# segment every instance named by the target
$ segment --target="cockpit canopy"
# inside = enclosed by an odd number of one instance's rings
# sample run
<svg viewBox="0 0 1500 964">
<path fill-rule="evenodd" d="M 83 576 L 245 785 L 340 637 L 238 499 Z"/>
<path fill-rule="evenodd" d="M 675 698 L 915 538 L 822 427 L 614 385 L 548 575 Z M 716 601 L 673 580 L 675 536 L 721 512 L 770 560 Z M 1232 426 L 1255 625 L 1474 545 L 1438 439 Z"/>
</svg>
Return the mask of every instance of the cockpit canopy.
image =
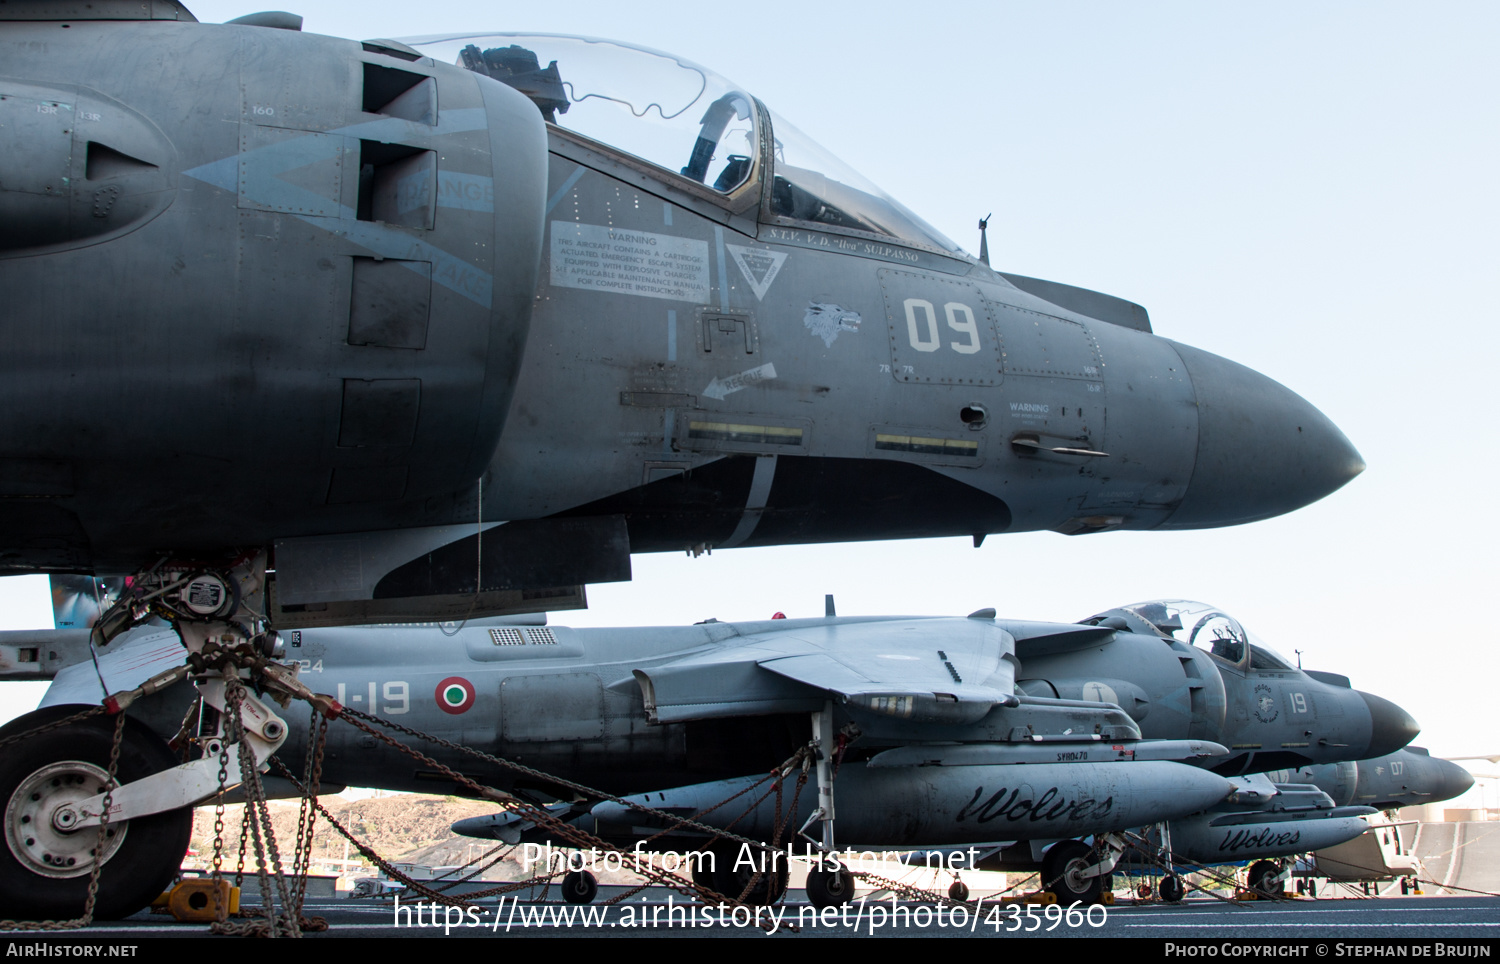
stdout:
<svg viewBox="0 0 1500 964">
<path fill-rule="evenodd" d="M 727 202 L 749 196 L 763 223 L 813 225 L 817 228 L 963 255 L 957 245 L 725 78 L 679 57 L 628 44 L 582 37 L 516 34 L 467 34 L 414 38 L 404 41 L 431 58 L 460 65 L 518 89 L 534 101 L 549 124 L 651 164 L 671 174 L 708 188 Z"/>
<path fill-rule="evenodd" d="M 1120 607 L 1084 621 L 1094 625 L 1110 625 L 1112 620 L 1119 620 L 1132 631 L 1175 640 L 1207 651 L 1214 657 L 1243 668 L 1259 670 L 1294 670 L 1293 664 L 1244 628 L 1235 618 L 1208 604 L 1186 600 L 1153 600 Z"/>
</svg>

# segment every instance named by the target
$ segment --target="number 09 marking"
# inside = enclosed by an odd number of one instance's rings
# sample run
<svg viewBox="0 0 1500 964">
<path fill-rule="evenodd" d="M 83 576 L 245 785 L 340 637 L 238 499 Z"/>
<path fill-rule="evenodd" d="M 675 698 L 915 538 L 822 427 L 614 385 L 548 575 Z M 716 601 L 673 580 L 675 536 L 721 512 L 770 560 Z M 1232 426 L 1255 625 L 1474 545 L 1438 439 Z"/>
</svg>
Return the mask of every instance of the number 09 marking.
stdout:
<svg viewBox="0 0 1500 964">
<path fill-rule="evenodd" d="M 904 301 L 910 343 L 913 349 L 923 352 L 935 352 L 941 347 L 941 337 L 939 333 L 934 306 L 924 299 L 909 298 Z M 981 350 L 981 342 L 978 328 L 972 309 L 963 303 L 949 302 L 943 305 L 947 323 L 951 329 L 967 336 L 967 343 L 953 342 L 948 346 L 960 354 L 974 354 Z M 924 317 L 925 337 L 920 328 L 917 316 L 919 310 Z"/>
</svg>

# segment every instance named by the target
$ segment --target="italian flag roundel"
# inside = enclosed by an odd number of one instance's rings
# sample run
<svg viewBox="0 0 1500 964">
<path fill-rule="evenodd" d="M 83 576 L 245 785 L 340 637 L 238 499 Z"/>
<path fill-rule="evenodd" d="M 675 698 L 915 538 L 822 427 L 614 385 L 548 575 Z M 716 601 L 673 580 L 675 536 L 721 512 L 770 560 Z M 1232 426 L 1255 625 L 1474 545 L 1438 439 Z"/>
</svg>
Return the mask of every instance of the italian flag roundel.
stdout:
<svg viewBox="0 0 1500 964">
<path fill-rule="evenodd" d="M 467 679 L 460 677 L 448 677 L 438 684 L 435 693 L 435 697 L 438 707 L 447 713 L 457 715 L 465 712 L 473 705 L 475 698 L 475 689 Z"/>
</svg>

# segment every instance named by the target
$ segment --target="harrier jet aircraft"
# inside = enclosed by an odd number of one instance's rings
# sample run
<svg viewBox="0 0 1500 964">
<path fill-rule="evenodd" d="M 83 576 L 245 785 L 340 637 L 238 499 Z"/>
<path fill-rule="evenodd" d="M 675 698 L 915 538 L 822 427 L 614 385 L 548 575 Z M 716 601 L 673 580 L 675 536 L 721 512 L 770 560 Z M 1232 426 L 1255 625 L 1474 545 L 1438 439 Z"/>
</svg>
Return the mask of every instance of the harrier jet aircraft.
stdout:
<svg viewBox="0 0 1500 964">
<path fill-rule="evenodd" d="M 738 86 L 697 64 L 640 47 L 574 37 L 486 34 L 359 42 L 301 33 L 299 17 L 259 13 L 228 24 L 199 24 L 178 0 L 11 1 L 0 6 L 0 286 L 6 293 L 6 345 L 0 379 L 0 573 L 69 572 L 134 577 L 95 637 L 103 642 L 152 613 L 174 620 L 188 643 L 253 634 L 258 617 L 284 628 L 559 609 L 583 604 L 581 585 L 630 578 L 630 553 L 1048 530 L 1070 534 L 1227 526 L 1287 513 L 1333 492 L 1364 468 L 1357 451 L 1324 415 L 1290 390 L 1242 365 L 1155 334 L 1143 307 L 1092 290 L 993 271 Z"/>
<path fill-rule="evenodd" d="M 1287 725 L 1310 734 L 1282 759 L 1329 763 L 1391 753 L 1417 733 L 1411 718 L 1390 702 L 1279 664 L 1274 708 L 1295 718 L 1291 725 L 1231 709 L 1258 706 L 1263 680 L 1204 641 L 1265 648 L 1212 606 L 1170 601 L 1123 607 L 1077 625 L 1007 620 L 986 609 L 967 617 L 837 617 L 647 628 L 575 629 L 513 618 L 448 627 L 396 625 L 293 630 L 283 635 L 284 659 L 305 686 L 350 707 L 450 741 L 421 748 L 439 764 L 543 806 L 603 837 L 628 841 L 651 821 L 607 801 L 580 799 L 535 771 L 617 794 L 649 792 L 654 809 L 695 813 L 708 826 L 736 816 L 708 810 L 817 740 L 819 801 L 808 786 L 796 826 L 825 806 L 824 844 L 903 848 L 1012 841 L 1053 842 L 1156 823 L 1210 809 L 1230 797 L 1252 742 L 1283 744 Z M 108 730 L 90 724 L 37 735 L 0 757 L 0 801 L 37 798 L 9 807 L 0 881 L 60 908 L 87 883 L 101 791 L 90 781 L 49 783 L 59 776 L 97 776 Z M 131 875 L 103 868 L 111 907 L 148 899 L 177 866 L 171 833 L 187 824 L 185 806 L 218 792 L 218 755 L 155 777 L 172 763 L 160 740 L 180 731 L 195 698 L 211 703 L 223 685 L 210 677 L 199 690 L 178 684 L 130 705 L 132 760 L 110 824 L 126 835 Z M 169 627 L 135 628 L 95 664 L 88 658 L 87 631 L 0 634 L 0 653 L 18 665 L 62 665 L 39 710 L 0 730 L 0 740 L 101 701 L 100 675 L 112 694 L 127 691 L 182 663 L 180 642 Z M 321 771 L 328 782 L 430 792 L 463 792 L 448 778 L 345 725 L 330 730 Z M 257 702 L 274 727 L 229 748 L 263 761 L 274 751 L 296 758 L 308 745 L 306 715 Z M 503 813 L 473 822 L 465 832 L 515 837 L 537 830 Z M 735 832 L 770 838 L 774 818 L 765 805 L 741 818 Z M 463 754 L 455 746 L 472 747 L 531 768 L 526 774 Z M 181 735 L 195 745 L 217 738 L 209 721 Z M 1182 641 L 1170 636 L 1171 616 L 1187 627 Z M 1070 844 L 1053 859 L 1077 860 Z"/>
</svg>

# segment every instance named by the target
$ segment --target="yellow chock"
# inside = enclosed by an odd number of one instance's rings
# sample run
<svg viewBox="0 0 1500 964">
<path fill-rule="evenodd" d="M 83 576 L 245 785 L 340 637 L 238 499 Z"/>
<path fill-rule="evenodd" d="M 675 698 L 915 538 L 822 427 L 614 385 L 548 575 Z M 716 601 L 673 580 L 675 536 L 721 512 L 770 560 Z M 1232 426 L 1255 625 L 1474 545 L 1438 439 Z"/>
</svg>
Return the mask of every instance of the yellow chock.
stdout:
<svg viewBox="0 0 1500 964">
<path fill-rule="evenodd" d="M 1058 903 L 1056 895 L 1049 891 L 1042 891 L 1025 895 L 1023 900 L 1025 904 L 1040 905 L 1049 905 Z"/>
<path fill-rule="evenodd" d="M 1098 903 L 1105 906 L 1112 906 L 1115 902 L 1115 896 L 1113 892 L 1105 891 L 1099 895 Z"/>
<path fill-rule="evenodd" d="M 223 905 L 227 915 L 233 916 L 239 912 L 240 888 L 234 887 L 224 880 L 215 881 L 205 877 L 184 878 L 152 903 L 153 910 L 164 911 L 171 914 L 176 920 L 184 922 L 206 922 L 216 920 L 217 911 L 214 892 L 216 885 L 219 893 L 219 903 Z"/>
</svg>

